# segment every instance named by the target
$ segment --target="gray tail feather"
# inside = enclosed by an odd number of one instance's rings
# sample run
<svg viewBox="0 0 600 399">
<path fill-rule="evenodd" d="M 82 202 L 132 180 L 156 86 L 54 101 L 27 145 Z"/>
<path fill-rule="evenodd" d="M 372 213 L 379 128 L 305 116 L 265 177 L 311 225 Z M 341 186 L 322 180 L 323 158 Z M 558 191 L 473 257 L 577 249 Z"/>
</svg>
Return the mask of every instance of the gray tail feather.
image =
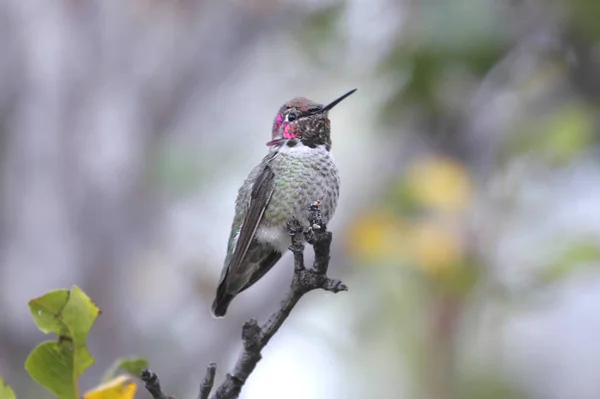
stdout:
<svg viewBox="0 0 600 399">
<path fill-rule="evenodd" d="M 216 296 L 213 302 L 211 307 L 211 311 L 214 317 L 219 318 L 224 317 L 227 311 L 229 305 L 235 296 L 231 294 L 226 292 L 225 288 L 225 284 L 220 284 L 217 291 Z"/>
<path fill-rule="evenodd" d="M 266 246 L 253 242 L 248 251 L 246 262 L 243 266 L 243 269 L 252 271 L 247 282 L 245 280 L 243 286 L 235 288 L 234 294 L 231 285 L 233 277 L 234 286 L 238 282 L 240 277 L 247 278 L 248 276 L 233 276 L 226 274 L 218 286 L 215 298 L 212 304 L 211 310 L 214 317 L 219 318 L 224 317 L 231 302 L 236 295 L 246 290 L 266 274 L 281 257 L 283 255 L 269 246 Z M 231 290 L 228 292 L 226 288 L 229 284 Z"/>
</svg>

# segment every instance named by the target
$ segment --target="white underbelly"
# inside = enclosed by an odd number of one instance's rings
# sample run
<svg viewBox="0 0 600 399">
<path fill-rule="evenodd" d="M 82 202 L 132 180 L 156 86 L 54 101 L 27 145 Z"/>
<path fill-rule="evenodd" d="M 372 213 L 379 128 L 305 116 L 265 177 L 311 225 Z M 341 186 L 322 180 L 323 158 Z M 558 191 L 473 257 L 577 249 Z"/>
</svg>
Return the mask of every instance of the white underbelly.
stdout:
<svg viewBox="0 0 600 399">
<path fill-rule="evenodd" d="M 256 233 L 256 239 L 261 242 L 268 243 L 275 249 L 282 253 L 284 253 L 288 249 L 291 244 L 291 240 L 286 226 L 259 226 Z"/>
</svg>

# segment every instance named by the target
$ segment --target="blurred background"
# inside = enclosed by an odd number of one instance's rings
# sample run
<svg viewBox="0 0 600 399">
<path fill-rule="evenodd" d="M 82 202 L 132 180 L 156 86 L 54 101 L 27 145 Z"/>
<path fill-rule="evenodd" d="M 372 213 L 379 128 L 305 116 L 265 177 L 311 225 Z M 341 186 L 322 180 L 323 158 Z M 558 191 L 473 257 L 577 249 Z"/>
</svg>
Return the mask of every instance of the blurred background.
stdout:
<svg viewBox="0 0 600 399">
<path fill-rule="evenodd" d="M 600 398 L 600 193 L 599 130 L 600 72 L 600 2 L 593 0 L 349 0 L 345 1 L 227 0 L 1 0 L 0 5 L 0 373 L 22 398 L 50 398 L 22 368 L 28 352 L 46 337 L 33 325 L 26 302 L 50 290 L 78 285 L 103 309 L 88 342 L 96 362 L 82 378 L 83 389 L 92 388 L 117 356 L 145 355 L 169 392 L 179 398 L 194 398 L 207 362 L 217 361 L 219 382 L 238 356 L 242 323 L 252 316 L 264 321 L 286 292 L 293 272 L 290 255 L 253 288 L 234 301 L 226 319 L 214 320 L 208 313 L 222 265 L 238 187 L 252 167 L 266 154 L 273 117 L 282 103 L 298 95 L 326 103 L 354 87 L 360 89 L 331 113 L 333 149 L 342 177 L 341 201 L 330 228 L 334 234 L 330 275 L 345 280 L 351 291 L 335 295 L 317 291 L 305 296 L 270 345 L 242 393 L 242 398 L 465 398 Z"/>
</svg>

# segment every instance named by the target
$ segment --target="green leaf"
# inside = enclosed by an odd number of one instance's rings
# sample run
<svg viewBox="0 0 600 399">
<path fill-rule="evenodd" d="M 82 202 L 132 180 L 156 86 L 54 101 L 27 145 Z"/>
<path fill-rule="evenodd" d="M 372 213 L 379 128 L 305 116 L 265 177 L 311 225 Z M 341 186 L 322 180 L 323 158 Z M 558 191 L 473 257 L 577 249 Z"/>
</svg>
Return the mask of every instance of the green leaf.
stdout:
<svg viewBox="0 0 600 399">
<path fill-rule="evenodd" d="M 120 370 L 124 371 L 133 376 L 138 377 L 143 369 L 148 369 L 148 361 L 143 358 L 118 358 L 113 364 L 105 374 L 102 381 L 107 382 L 113 379 L 118 371 Z"/>
<path fill-rule="evenodd" d="M 100 311 L 98 308 L 82 290 L 75 286 L 70 291 L 64 290 L 52 291 L 29 302 L 30 309 L 36 326 L 43 332 L 47 334 L 52 333 L 58 335 L 58 342 L 47 341 L 37 346 L 30 354 L 25 363 L 25 367 L 32 378 L 61 399 L 79 399 L 78 378 L 95 361 L 85 346 L 87 337 Z"/>
<path fill-rule="evenodd" d="M 60 343 L 47 341 L 37 346 L 28 357 L 26 361 L 25 366 L 29 374 L 39 383 L 60 398 L 73 399 L 77 398 L 77 377 L 74 372 L 74 361 L 73 350 L 68 343 Z"/>
<path fill-rule="evenodd" d="M 59 336 L 68 335 L 68 331 L 62 321 L 55 316 L 60 313 L 60 312 L 69 298 L 69 290 L 56 290 L 58 291 L 53 291 L 39 298 L 33 300 L 29 302 L 30 309 L 36 325 L 44 334 L 55 333 Z"/>
<path fill-rule="evenodd" d="M 0 399 L 16 399 L 14 392 L 6 382 L 1 378 L 0 379 Z"/>
</svg>

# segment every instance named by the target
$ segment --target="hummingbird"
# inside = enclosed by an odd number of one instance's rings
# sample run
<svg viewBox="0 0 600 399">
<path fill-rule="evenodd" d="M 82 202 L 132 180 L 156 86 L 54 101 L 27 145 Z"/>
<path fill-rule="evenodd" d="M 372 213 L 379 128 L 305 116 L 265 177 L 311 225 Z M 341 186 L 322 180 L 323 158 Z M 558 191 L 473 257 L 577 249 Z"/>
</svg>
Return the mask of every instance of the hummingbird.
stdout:
<svg viewBox="0 0 600 399">
<path fill-rule="evenodd" d="M 331 123 L 328 116 L 329 111 L 357 89 L 353 89 L 326 105 L 322 105 L 304 97 L 297 97 L 285 103 L 278 111 L 273 123 L 271 140 L 265 144 L 270 147 L 268 154 L 250 172 L 239 190 L 235 204 L 235 211 L 222 272 L 211 309 L 213 316 L 219 318 L 225 316 L 229 305 L 236 295 L 249 288 L 261 278 L 276 264 L 291 245 L 291 237 L 287 227 L 289 221 L 296 220 L 306 232 L 310 228 L 308 220 L 310 205 L 319 200 L 323 224 L 327 224 L 334 214 L 339 199 L 340 177 L 331 150 Z"/>
</svg>

